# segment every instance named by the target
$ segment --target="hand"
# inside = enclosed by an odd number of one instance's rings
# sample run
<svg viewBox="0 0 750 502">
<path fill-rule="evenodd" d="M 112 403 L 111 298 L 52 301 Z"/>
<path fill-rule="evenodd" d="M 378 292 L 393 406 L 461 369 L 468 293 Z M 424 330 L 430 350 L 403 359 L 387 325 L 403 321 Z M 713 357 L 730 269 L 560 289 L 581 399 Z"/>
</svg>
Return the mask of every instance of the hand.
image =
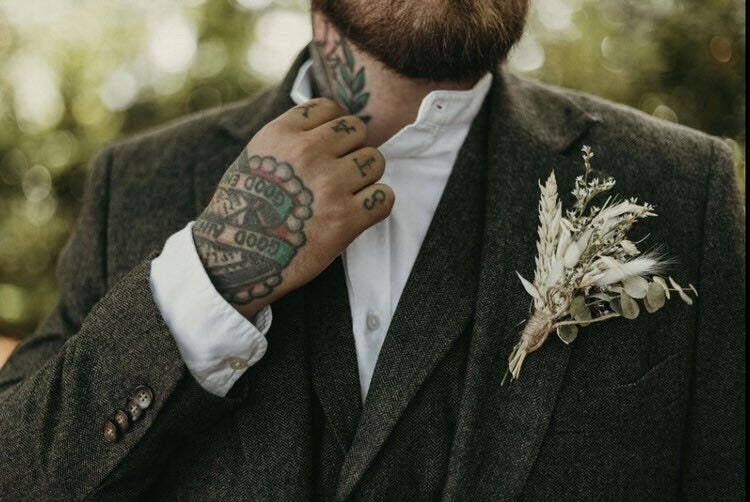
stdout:
<svg viewBox="0 0 750 502">
<path fill-rule="evenodd" d="M 384 158 L 376 148 L 364 147 L 367 137 L 366 124 L 360 119 L 349 115 L 330 99 L 315 99 L 288 111 L 261 129 L 225 173 L 211 201 L 193 226 L 193 237 L 200 257 L 217 291 L 246 317 L 251 318 L 264 306 L 307 283 L 324 270 L 360 233 L 388 216 L 394 203 L 394 195 L 389 186 L 377 183 L 384 171 Z"/>
<path fill-rule="evenodd" d="M 0 335 L 0 368 L 2 368 L 18 344 L 19 340 L 12 338 Z"/>
</svg>

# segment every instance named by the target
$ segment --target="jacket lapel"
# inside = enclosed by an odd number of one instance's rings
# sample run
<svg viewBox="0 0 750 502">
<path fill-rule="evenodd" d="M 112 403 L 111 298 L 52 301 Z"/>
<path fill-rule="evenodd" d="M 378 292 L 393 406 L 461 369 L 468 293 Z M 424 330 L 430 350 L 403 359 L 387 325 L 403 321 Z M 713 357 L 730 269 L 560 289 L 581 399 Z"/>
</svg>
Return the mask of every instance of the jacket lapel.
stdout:
<svg viewBox="0 0 750 502">
<path fill-rule="evenodd" d="M 356 356 L 349 303 L 342 260 L 338 258 L 328 268 L 305 289 L 306 321 L 311 373 L 314 388 L 327 422 L 335 436 L 342 455 L 349 449 L 362 408 Z"/>
<path fill-rule="evenodd" d="M 507 358 L 520 333 L 520 325 L 528 316 L 529 300 L 516 275 L 516 270 L 530 280 L 533 276 L 539 191 L 538 185 L 554 168 L 563 199 L 582 167 L 575 141 L 599 119 L 587 114 L 563 95 L 548 89 L 540 93 L 539 86 L 501 72 L 496 77 L 493 92 L 493 126 L 490 132 L 491 151 L 487 187 L 486 223 L 475 324 L 464 383 L 464 392 L 444 496 L 447 501 L 460 495 L 474 494 L 476 499 L 509 500 L 517 498 L 534 463 L 547 430 L 567 365 L 568 348 L 555 337 L 527 359 L 519 380 L 500 385 L 507 367 Z"/>
<path fill-rule="evenodd" d="M 349 496 L 365 471 L 382 446 L 409 403 L 460 334 L 465 333 L 472 319 L 475 302 L 482 222 L 482 191 L 485 160 L 488 109 L 485 103 L 470 131 L 459 154 L 402 295 L 380 353 L 352 446 L 344 461 L 339 479 L 337 499 L 342 500 Z"/>
</svg>

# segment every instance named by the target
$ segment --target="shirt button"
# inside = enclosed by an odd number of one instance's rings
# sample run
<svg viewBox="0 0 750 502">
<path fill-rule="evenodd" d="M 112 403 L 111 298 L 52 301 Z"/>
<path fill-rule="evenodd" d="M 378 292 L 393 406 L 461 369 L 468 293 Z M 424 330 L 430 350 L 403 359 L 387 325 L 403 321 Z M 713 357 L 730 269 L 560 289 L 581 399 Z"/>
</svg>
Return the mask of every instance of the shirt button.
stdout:
<svg viewBox="0 0 750 502">
<path fill-rule="evenodd" d="M 378 329 L 380 325 L 380 321 L 377 315 L 371 313 L 367 315 L 366 322 L 367 329 L 370 331 L 374 331 Z"/>
<path fill-rule="evenodd" d="M 144 410 L 150 407 L 153 401 L 153 391 L 149 387 L 145 386 L 140 386 L 136 388 L 136 389 L 132 399 L 137 403 L 140 408 Z"/>
<path fill-rule="evenodd" d="M 238 358 L 231 358 L 227 359 L 227 361 L 229 363 L 229 367 L 234 370 L 239 370 L 247 368 L 249 365 L 248 361 L 244 359 Z"/>
<path fill-rule="evenodd" d="M 103 433 L 104 437 L 108 442 L 113 443 L 117 442 L 119 438 L 117 428 L 112 421 L 105 421 L 103 429 Z"/>
</svg>

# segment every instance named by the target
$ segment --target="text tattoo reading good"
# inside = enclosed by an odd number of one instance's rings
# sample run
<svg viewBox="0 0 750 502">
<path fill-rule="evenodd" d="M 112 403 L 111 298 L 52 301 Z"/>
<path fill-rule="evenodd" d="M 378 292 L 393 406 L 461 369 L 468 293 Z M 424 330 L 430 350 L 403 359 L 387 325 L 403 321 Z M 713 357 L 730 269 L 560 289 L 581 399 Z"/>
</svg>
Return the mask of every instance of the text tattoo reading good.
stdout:
<svg viewBox="0 0 750 502">
<path fill-rule="evenodd" d="M 214 285 L 227 301 L 238 304 L 245 304 L 268 295 L 282 280 L 281 273 L 306 241 L 304 230 L 305 221 L 312 216 L 313 195 L 295 174 L 292 166 L 273 157 L 249 156 L 244 151 L 224 175 L 210 204 L 196 222 L 193 231 L 195 242 L 208 274 Z"/>
</svg>

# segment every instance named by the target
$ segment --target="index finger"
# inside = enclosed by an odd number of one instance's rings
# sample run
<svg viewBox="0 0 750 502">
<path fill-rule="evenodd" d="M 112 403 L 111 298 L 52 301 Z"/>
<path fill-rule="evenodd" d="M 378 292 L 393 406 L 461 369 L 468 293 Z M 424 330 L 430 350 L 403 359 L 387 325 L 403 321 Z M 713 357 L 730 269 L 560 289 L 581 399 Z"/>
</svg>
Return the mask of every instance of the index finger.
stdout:
<svg viewBox="0 0 750 502">
<path fill-rule="evenodd" d="M 315 98 L 292 108 L 277 118 L 277 120 L 291 127 L 302 130 L 311 130 L 331 120 L 348 114 L 348 112 L 331 99 L 325 98 Z"/>
</svg>

